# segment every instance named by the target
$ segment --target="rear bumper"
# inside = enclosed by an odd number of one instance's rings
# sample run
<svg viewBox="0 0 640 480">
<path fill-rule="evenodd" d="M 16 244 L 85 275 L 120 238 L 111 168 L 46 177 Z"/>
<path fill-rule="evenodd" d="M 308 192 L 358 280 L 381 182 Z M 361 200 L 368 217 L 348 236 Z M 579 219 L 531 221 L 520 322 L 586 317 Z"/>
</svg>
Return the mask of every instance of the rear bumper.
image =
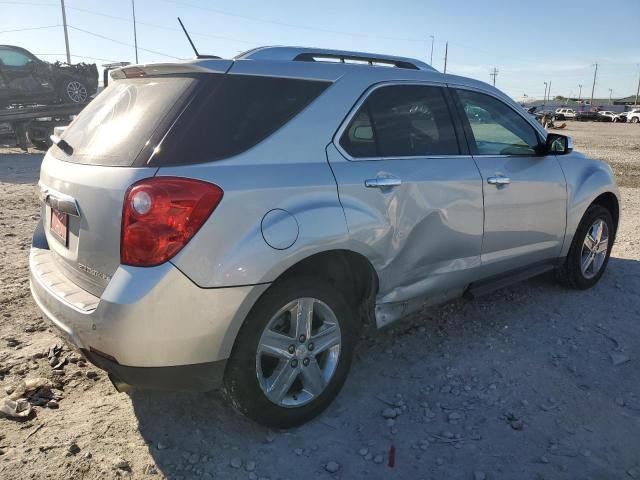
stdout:
<svg viewBox="0 0 640 480">
<path fill-rule="evenodd" d="M 224 362 L 229 356 L 237 333 L 252 306 L 268 285 L 205 289 L 198 287 L 169 262 L 157 267 L 143 268 L 120 266 L 99 299 L 82 290 L 56 271 L 54 255 L 34 237 L 30 258 L 30 285 L 33 298 L 45 317 L 49 320 L 96 365 L 112 373 L 124 382 L 136 386 L 200 389 L 214 388 L 222 377 Z M 94 354 L 102 351 L 105 355 Z"/>
<path fill-rule="evenodd" d="M 226 360 L 199 364 L 159 367 L 135 367 L 125 366 L 100 355 L 95 352 L 82 349 L 83 355 L 93 364 L 99 368 L 108 372 L 113 383 L 117 386 L 123 383 L 127 385 L 148 389 L 165 390 L 208 391 L 217 388 L 222 385 Z"/>
</svg>

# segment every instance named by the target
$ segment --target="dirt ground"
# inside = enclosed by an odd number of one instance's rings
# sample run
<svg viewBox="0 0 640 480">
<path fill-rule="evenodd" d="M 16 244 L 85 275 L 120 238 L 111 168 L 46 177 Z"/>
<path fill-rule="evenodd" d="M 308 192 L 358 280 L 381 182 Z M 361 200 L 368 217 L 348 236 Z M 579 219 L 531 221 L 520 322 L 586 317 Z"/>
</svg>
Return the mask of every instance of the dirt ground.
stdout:
<svg viewBox="0 0 640 480">
<path fill-rule="evenodd" d="M 612 163 L 623 188 L 622 223 L 609 267 L 601 282 L 589 292 L 569 291 L 557 285 L 550 276 L 538 278 L 472 301 L 461 300 L 413 317 L 381 331 L 365 330 L 349 380 L 333 405 L 318 419 L 302 427 L 286 431 L 270 431 L 236 414 L 217 393 L 194 394 L 136 391 L 131 394 L 116 393 L 103 372 L 96 369 L 65 345 L 63 355 L 70 356 L 61 373 L 55 374 L 45 354 L 52 345 L 64 343 L 41 317 L 29 295 L 27 265 L 30 237 L 39 215 L 35 191 L 41 155 L 0 150 L 0 239 L 4 248 L 0 263 L 0 398 L 20 380 L 43 377 L 57 383 L 51 405 L 39 407 L 23 422 L 0 417 L 0 478 L 153 478 L 296 479 L 300 478 L 435 479 L 640 479 L 640 188 L 640 129 L 639 125 L 568 123 L 565 131 L 575 138 L 576 149 Z M 395 447 L 395 467 L 389 467 L 389 451 Z"/>
</svg>

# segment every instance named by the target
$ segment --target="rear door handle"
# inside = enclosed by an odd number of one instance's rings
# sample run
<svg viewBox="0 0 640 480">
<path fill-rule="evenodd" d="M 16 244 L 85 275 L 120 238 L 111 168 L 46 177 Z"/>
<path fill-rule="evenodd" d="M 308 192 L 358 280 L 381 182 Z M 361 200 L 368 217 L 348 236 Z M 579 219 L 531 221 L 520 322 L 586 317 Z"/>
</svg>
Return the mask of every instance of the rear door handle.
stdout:
<svg viewBox="0 0 640 480">
<path fill-rule="evenodd" d="M 394 177 L 378 177 L 371 179 L 367 179 L 364 181 L 365 187 L 370 188 L 378 188 L 380 189 L 396 187 L 401 185 L 402 183 L 401 179 Z"/>
<path fill-rule="evenodd" d="M 487 182 L 488 184 L 497 185 L 503 185 L 510 184 L 510 178 L 498 175 L 498 176 L 487 177 Z"/>
</svg>

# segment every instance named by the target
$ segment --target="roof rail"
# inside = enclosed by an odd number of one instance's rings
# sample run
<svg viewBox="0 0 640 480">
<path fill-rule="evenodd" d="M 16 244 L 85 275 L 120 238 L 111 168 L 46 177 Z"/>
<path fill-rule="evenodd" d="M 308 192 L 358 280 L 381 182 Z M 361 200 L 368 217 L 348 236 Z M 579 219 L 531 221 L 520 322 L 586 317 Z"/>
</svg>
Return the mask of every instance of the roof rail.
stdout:
<svg viewBox="0 0 640 480">
<path fill-rule="evenodd" d="M 419 70 L 432 71 L 436 71 L 433 67 L 416 59 L 410 58 L 359 52 L 299 47 L 275 46 L 265 46 L 256 48 L 240 54 L 233 59 L 241 59 L 266 60 L 289 61 L 328 62 L 334 63 L 367 64 L 371 66 L 383 66 Z"/>
</svg>

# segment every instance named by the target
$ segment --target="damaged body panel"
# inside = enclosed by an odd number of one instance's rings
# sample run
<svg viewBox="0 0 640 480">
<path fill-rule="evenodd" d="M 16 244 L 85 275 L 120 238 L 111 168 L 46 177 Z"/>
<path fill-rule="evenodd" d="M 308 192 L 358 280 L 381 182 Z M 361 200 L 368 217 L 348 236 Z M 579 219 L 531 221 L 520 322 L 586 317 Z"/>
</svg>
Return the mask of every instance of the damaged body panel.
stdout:
<svg viewBox="0 0 640 480">
<path fill-rule="evenodd" d="M 62 103 L 81 104 L 88 103 L 97 90 L 98 82 L 98 71 L 96 65 L 83 63 L 75 64 L 70 64 L 58 62 L 51 63 L 40 60 L 34 55 L 21 47 L 5 45 L 0 45 L 0 109 L 15 105 L 58 104 Z"/>
</svg>

